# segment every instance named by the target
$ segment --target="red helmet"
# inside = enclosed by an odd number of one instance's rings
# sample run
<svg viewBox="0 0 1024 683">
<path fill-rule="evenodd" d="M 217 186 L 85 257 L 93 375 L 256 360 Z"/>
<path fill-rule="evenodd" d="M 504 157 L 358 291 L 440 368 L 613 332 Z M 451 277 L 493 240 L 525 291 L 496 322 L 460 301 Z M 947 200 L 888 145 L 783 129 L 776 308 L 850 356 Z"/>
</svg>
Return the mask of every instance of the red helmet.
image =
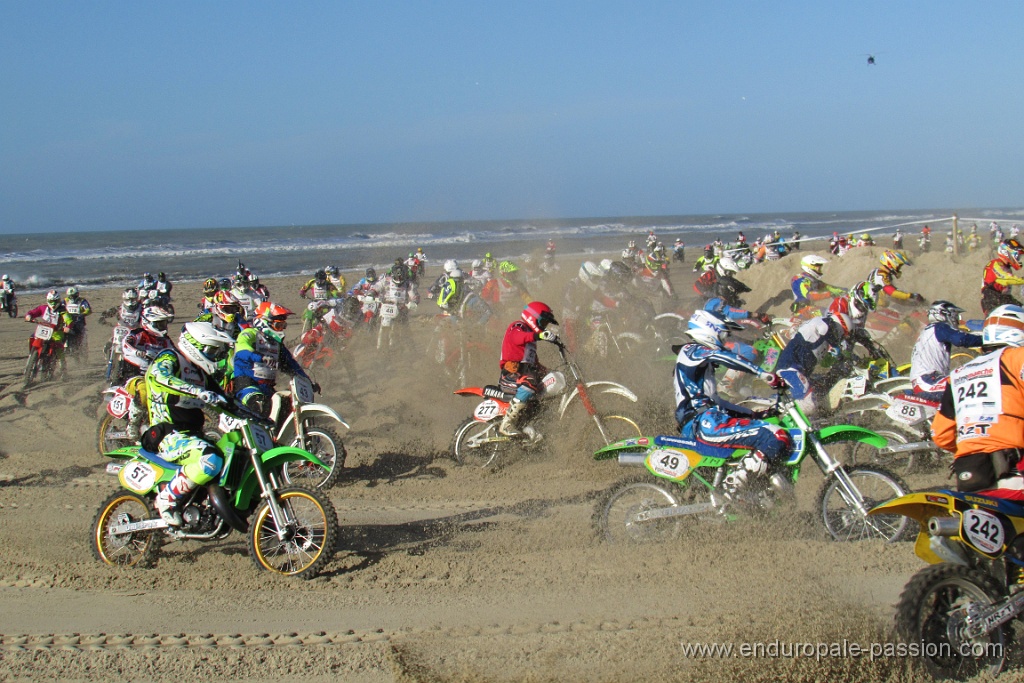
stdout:
<svg viewBox="0 0 1024 683">
<path fill-rule="evenodd" d="M 547 304 L 540 302 L 530 302 L 523 310 L 521 315 L 522 319 L 534 332 L 538 333 L 542 331 L 550 324 L 558 324 L 551 309 Z"/>
</svg>

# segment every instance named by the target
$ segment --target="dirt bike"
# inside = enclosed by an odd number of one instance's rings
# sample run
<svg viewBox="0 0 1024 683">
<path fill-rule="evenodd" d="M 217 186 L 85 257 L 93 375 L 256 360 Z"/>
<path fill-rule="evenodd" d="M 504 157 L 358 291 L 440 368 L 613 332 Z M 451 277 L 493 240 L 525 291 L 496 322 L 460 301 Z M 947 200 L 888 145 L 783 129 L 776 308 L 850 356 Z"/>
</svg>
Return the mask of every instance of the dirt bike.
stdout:
<svg viewBox="0 0 1024 683">
<path fill-rule="evenodd" d="M 11 319 L 18 316 L 18 310 L 17 295 L 13 289 L 0 288 L 0 312 L 6 311 Z"/>
<path fill-rule="evenodd" d="M 121 448 L 138 444 L 143 424 L 146 420 L 145 391 L 144 377 L 139 376 L 129 379 L 124 385 L 105 389 L 103 393 L 108 396 L 105 405 L 105 414 L 100 420 L 97 438 L 99 454 L 103 455 Z M 136 424 L 131 424 L 130 417 L 133 405 L 139 406 L 135 412 Z"/>
<path fill-rule="evenodd" d="M 44 322 L 37 322 L 36 328 L 29 340 L 29 353 L 24 373 L 24 378 L 26 386 L 32 383 L 39 375 L 45 381 L 52 380 L 56 367 L 59 362 L 58 357 L 64 345 L 63 341 L 54 340 L 53 337 L 58 325 Z"/>
<path fill-rule="evenodd" d="M 539 410 L 547 400 L 559 395 L 557 414 L 559 420 L 563 419 L 569 406 L 575 404 L 577 398 L 596 427 L 603 443 L 608 444 L 625 434 L 638 435 L 642 432 L 636 422 L 628 416 L 601 413 L 595 406 L 593 392 L 599 391 L 604 394 L 619 396 L 633 403 L 637 403 L 637 396 L 625 386 L 611 381 L 585 382 L 578 365 L 569 355 L 564 344 L 555 341 L 562 363 L 543 378 L 544 389 L 539 398 L 530 402 L 523 419 L 528 420 L 533 412 Z M 474 408 L 473 415 L 456 428 L 451 445 L 451 453 L 454 460 L 461 465 L 469 464 L 487 468 L 503 453 L 534 444 L 526 434 L 512 437 L 500 434 L 498 429 L 514 395 L 505 392 L 495 384 L 482 387 L 467 387 L 458 389 L 453 393 L 463 396 L 476 396 L 485 399 Z M 566 371 L 574 383 L 567 393 Z"/>
<path fill-rule="evenodd" d="M 104 346 L 104 352 L 107 360 L 106 371 L 106 379 L 109 386 L 121 385 L 130 377 L 135 374 L 130 364 L 125 364 L 123 356 L 123 342 L 131 331 L 127 326 L 117 325 L 113 328 L 111 340 Z"/>
<path fill-rule="evenodd" d="M 306 377 L 292 376 L 288 390 L 275 392 L 271 399 L 269 417 L 277 425 L 274 437 L 276 443 L 289 445 L 315 454 L 321 462 L 297 461 L 287 463 L 282 467 L 283 481 L 315 488 L 327 488 L 335 483 L 343 470 L 347 453 L 342 439 L 334 428 L 324 425 L 325 421 L 332 421 L 348 430 L 349 426 L 336 411 L 328 406 L 316 402 L 312 383 Z"/>
<path fill-rule="evenodd" d="M 780 500 L 792 500 L 800 469 L 808 455 L 826 477 L 815 504 L 828 533 L 838 542 L 878 537 L 891 542 L 902 538 L 908 523 L 897 514 L 868 520 L 867 512 L 879 502 L 903 495 L 910 489 L 898 476 L 881 467 L 846 467 L 825 448 L 836 442 L 864 442 L 879 448 L 886 446 L 885 439 L 863 427 L 842 424 L 815 429 L 795 401 L 780 392 L 773 407 L 777 416 L 765 420 L 787 429 L 793 446 L 768 473 L 755 478 L 731 498 L 725 487 L 725 478 L 751 450 L 739 447 L 731 452 L 679 436 L 634 437 L 606 446 L 595 453 L 594 460 L 617 458 L 621 466 L 645 467 L 647 472 L 614 485 L 599 499 L 594 520 L 602 536 L 609 541 L 671 540 L 679 536 L 687 518 L 703 521 L 724 521 L 741 511 L 761 513 L 774 507 Z"/>
<path fill-rule="evenodd" d="M 343 350 L 353 335 L 353 326 L 348 320 L 339 314 L 335 308 L 330 308 L 313 327 L 302 334 L 299 342 L 292 351 L 292 355 L 304 369 L 309 370 L 315 365 L 330 367 L 334 359 L 335 349 Z"/>
<path fill-rule="evenodd" d="M 905 586 L 896 607 L 896 631 L 902 641 L 919 646 L 915 654 L 935 678 L 969 679 L 985 672 L 994 677 L 1005 665 L 1013 633 L 1012 621 L 1021 621 L 1024 605 L 1024 505 L 977 494 L 936 488 L 908 494 L 875 507 L 869 514 L 883 516 L 902 515 L 919 523 L 915 554 L 930 565 L 916 573 Z"/>
<path fill-rule="evenodd" d="M 291 446 L 276 446 L 265 420 L 237 405 L 217 409 L 232 426 L 216 445 L 224 455 L 224 467 L 219 477 L 205 486 L 197 487 L 182 505 L 183 526 L 170 528 L 154 509 L 154 499 L 161 485 L 172 480 L 179 467 L 135 445 L 104 454 L 117 462 L 108 463 L 107 472 L 117 475 L 122 487 L 102 503 L 93 523 L 92 544 L 94 555 L 105 564 L 122 567 L 145 567 L 154 564 L 165 537 L 174 540 L 220 540 L 235 530 L 247 535 L 250 556 L 258 568 L 278 574 L 308 579 L 316 575 L 333 556 L 339 525 L 331 501 L 321 492 L 298 486 L 288 486 L 282 471 L 288 463 L 303 461 L 325 466 L 315 455 Z"/>
</svg>

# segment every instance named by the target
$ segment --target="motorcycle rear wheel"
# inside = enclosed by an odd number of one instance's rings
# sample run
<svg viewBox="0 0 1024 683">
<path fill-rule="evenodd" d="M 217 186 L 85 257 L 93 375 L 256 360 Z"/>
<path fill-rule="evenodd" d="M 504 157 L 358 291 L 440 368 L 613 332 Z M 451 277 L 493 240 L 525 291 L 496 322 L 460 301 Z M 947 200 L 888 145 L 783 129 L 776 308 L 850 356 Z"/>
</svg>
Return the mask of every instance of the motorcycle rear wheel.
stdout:
<svg viewBox="0 0 1024 683">
<path fill-rule="evenodd" d="M 148 500 L 141 495 L 125 490 L 119 490 L 109 496 L 102 504 L 94 520 L 92 549 L 94 556 L 102 562 L 112 566 L 145 568 L 151 566 L 155 563 L 160 547 L 161 530 L 151 530 L 115 536 L 108 532 L 111 526 L 128 522 L 138 522 L 156 518 L 157 514 Z"/>
<path fill-rule="evenodd" d="M 923 645 L 920 657 L 926 667 L 935 678 L 966 680 L 986 671 L 993 677 L 1003 668 L 1006 661 L 1006 648 L 1010 629 L 1006 624 L 973 641 L 963 641 L 957 636 L 962 633 L 963 621 L 951 616 L 953 611 L 973 602 L 979 602 L 987 606 L 1004 597 L 1005 593 L 997 581 L 986 572 L 948 563 L 927 566 L 915 574 L 907 584 L 900 597 L 895 618 L 897 634 L 907 643 Z"/>
<path fill-rule="evenodd" d="M 134 438 L 129 432 L 129 424 L 128 417 L 116 418 L 108 412 L 102 419 L 99 424 L 97 440 L 100 455 L 102 455 L 126 446 L 135 445 L 138 441 L 137 434 Z"/>
<path fill-rule="evenodd" d="M 912 522 L 908 517 L 896 514 L 869 516 L 865 517 L 846 499 L 835 472 L 825 480 L 818 497 L 817 508 L 821 514 L 825 528 L 835 541 L 855 541 L 875 538 L 891 542 L 902 540 L 910 534 Z M 884 468 L 875 466 L 855 466 L 844 468 L 862 498 L 863 506 L 868 510 L 883 502 L 906 494 L 910 489 L 900 477 Z"/>
<path fill-rule="evenodd" d="M 465 466 L 472 466 L 484 468 L 490 467 L 495 461 L 498 455 L 508 450 L 512 442 L 502 437 L 497 432 L 501 420 L 495 419 L 488 422 L 482 422 L 469 418 L 456 429 L 451 446 L 451 455 L 457 464 Z M 503 440 L 491 442 L 479 442 L 491 438 L 502 438 Z"/>
<path fill-rule="evenodd" d="M 670 517 L 644 522 L 636 522 L 634 517 L 639 513 L 686 504 L 694 504 L 708 501 L 708 491 L 697 484 L 681 487 L 662 482 L 647 473 L 639 473 L 622 480 L 607 490 L 598 500 L 593 518 L 598 533 L 606 542 L 619 544 L 661 542 L 677 540 L 685 522 L 683 517 Z"/>
<path fill-rule="evenodd" d="M 263 502 L 255 512 L 248 536 L 250 554 L 257 567 L 276 574 L 306 579 L 314 577 L 333 556 L 337 539 L 338 525 L 336 513 L 330 500 L 322 492 L 296 486 L 280 489 L 274 493 L 289 522 L 288 536 L 283 541 L 278 538 L 276 524 L 267 501 Z"/>
<path fill-rule="evenodd" d="M 332 430 L 326 427 L 317 426 L 305 429 L 308 443 L 304 446 L 296 435 L 292 440 L 290 446 L 306 450 L 320 458 L 328 466 L 325 468 L 308 461 L 292 461 L 285 464 L 282 469 L 283 477 L 287 483 L 311 488 L 327 489 L 335 484 L 344 466 L 347 453 L 342 439 Z"/>
</svg>

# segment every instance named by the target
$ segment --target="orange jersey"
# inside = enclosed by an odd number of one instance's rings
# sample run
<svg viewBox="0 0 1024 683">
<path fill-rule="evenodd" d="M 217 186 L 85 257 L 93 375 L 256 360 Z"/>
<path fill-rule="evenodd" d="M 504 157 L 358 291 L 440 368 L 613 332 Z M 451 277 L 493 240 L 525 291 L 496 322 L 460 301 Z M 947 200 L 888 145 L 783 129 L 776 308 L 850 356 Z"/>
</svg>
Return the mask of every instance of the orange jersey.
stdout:
<svg viewBox="0 0 1024 683">
<path fill-rule="evenodd" d="M 976 359 L 953 372 L 932 425 L 932 438 L 939 447 L 954 453 L 957 458 L 967 455 L 1024 447 L 1024 347 L 1008 347 Z M 998 353 L 998 367 L 995 358 Z"/>
</svg>

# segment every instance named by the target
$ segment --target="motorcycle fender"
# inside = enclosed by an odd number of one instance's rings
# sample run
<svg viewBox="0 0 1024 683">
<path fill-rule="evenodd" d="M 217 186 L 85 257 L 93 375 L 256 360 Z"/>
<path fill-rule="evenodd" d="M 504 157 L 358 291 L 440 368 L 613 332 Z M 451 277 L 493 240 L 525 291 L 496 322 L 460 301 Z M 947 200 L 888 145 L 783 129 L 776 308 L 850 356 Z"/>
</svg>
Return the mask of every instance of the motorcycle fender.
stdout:
<svg viewBox="0 0 1024 683">
<path fill-rule="evenodd" d="M 614 459 L 618 457 L 620 451 L 627 451 L 640 452 L 645 451 L 650 447 L 654 445 L 654 437 L 640 436 L 642 437 L 632 437 L 612 443 L 601 448 L 594 453 L 593 458 L 596 460 L 603 460 Z"/>
<path fill-rule="evenodd" d="M 138 456 L 140 448 L 137 444 L 133 446 L 127 446 L 105 453 L 103 456 L 118 459 L 132 459 Z"/>
<path fill-rule="evenodd" d="M 292 461 L 307 460 L 321 467 L 326 467 L 324 463 L 315 455 L 304 450 L 288 446 L 281 446 L 268 450 L 260 455 L 264 471 L 270 471 Z M 235 493 L 235 507 L 241 510 L 247 510 L 250 506 L 251 499 L 258 485 L 258 480 L 254 470 L 250 465 L 242 476 Z"/>
<path fill-rule="evenodd" d="M 920 528 L 915 544 L 915 554 L 930 564 L 938 564 L 948 560 L 936 554 L 931 537 L 927 529 L 928 520 L 933 517 L 946 517 L 953 516 L 955 512 L 954 507 L 955 501 L 953 497 L 940 492 L 930 491 L 922 491 L 907 494 L 876 506 L 869 511 L 868 515 L 887 514 L 899 514 L 919 522 Z"/>
<path fill-rule="evenodd" d="M 839 442 L 859 441 L 882 449 L 888 444 L 887 439 L 868 429 L 853 425 L 833 425 L 825 427 L 818 432 L 818 437 L 822 444 L 827 444 Z"/>
<path fill-rule="evenodd" d="M 609 381 L 597 381 L 593 382 L 587 382 L 586 386 L 588 390 L 600 388 L 601 392 L 607 394 L 619 395 L 632 402 L 637 402 L 638 398 L 633 392 L 623 385 Z M 574 388 L 572 392 L 562 397 L 559 412 L 559 418 L 563 417 L 567 408 L 578 395 L 578 388 Z"/>
<path fill-rule="evenodd" d="M 322 416 L 330 418 L 343 425 L 346 429 L 350 429 L 350 427 L 335 410 L 323 404 L 312 403 L 308 404 L 302 404 L 299 409 L 300 418 L 304 420 L 311 417 Z"/>
</svg>

